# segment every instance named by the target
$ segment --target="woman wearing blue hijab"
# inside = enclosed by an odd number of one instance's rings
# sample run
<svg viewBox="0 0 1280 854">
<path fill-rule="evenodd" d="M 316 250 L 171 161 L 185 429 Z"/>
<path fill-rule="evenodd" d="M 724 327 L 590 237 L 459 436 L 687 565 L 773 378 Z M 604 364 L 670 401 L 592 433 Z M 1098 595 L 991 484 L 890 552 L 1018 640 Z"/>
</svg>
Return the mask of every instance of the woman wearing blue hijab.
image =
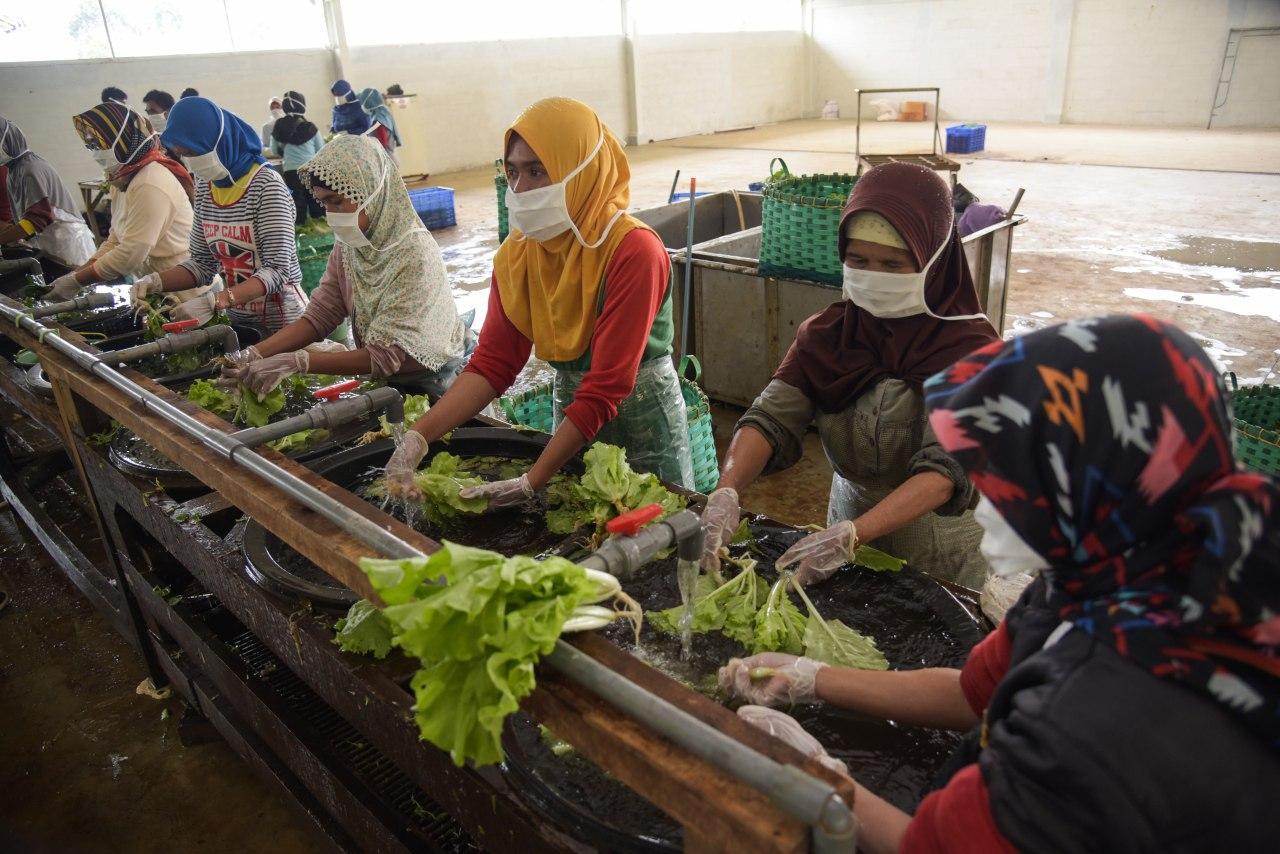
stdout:
<svg viewBox="0 0 1280 854">
<path fill-rule="evenodd" d="M 264 337 L 299 318 L 308 301 L 302 289 L 294 232 L 295 209 L 290 192 L 279 174 L 264 166 L 261 141 L 255 131 L 239 117 L 203 97 L 189 97 L 174 103 L 161 144 L 178 155 L 197 179 L 189 260 L 169 269 L 140 278 L 132 288 L 135 303 L 154 293 L 202 289 L 195 297 L 177 305 L 174 318 L 194 318 L 206 323 L 217 311 L 226 310 L 234 324 L 256 327 Z M 225 286 L 216 293 L 209 287 L 219 273 Z"/>
<path fill-rule="evenodd" d="M 335 105 L 332 112 L 331 130 L 336 133 L 346 133 L 354 135 L 366 134 L 371 128 L 370 116 L 362 107 L 359 98 L 348 81 L 340 79 L 333 84 L 331 91 L 335 98 Z"/>
</svg>

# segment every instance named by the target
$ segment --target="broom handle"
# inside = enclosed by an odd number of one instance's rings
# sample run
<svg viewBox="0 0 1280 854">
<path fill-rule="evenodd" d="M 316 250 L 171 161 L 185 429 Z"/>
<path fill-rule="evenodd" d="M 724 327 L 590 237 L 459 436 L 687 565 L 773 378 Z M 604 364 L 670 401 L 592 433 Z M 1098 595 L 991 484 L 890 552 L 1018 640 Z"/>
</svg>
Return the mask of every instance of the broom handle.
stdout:
<svg viewBox="0 0 1280 854">
<path fill-rule="evenodd" d="M 690 342 L 690 326 L 692 289 L 691 285 L 692 275 L 695 215 L 696 201 L 696 177 L 690 177 L 690 192 L 686 239 L 686 250 L 682 306 L 682 330 L 681 347 L 682 355 L 687 355 L 691 353 Z"/>
</svg>

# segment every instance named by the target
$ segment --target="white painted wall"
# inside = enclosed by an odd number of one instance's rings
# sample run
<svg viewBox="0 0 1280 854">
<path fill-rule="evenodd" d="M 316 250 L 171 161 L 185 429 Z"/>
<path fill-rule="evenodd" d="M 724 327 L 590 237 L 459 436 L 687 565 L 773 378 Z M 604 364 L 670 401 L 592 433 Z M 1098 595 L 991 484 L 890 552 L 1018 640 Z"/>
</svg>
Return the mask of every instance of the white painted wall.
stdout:
<svg viewBox="0 0 1280 854">
<path fill-rule="evenodd" d="M 805 37 L 798 31 L 637 36 L 636 43 L 636 91 L 639 141 L 646 142 L 799 118 L 804 104 Z"/>
<path fill-rule="evenodd" d="M 1229 29 L 1280 25 L 1280 3 L 1275 0 L 983 0 L 813 0 L 812 49 L 813 80 L 805 110 L 814 115 L 826 98 L 839 100 L 843 115 L 852 115 L 853 89 L 917 85 L 941 86 L 943 120 L 1037 121 L 1168 126 L 1202 126 L 1207 122 Z M 1269 45 L 1249 47 L 1267 54 L 1251 59 L 1243 87 L 1242 105 L 1233 106 L 1233 124 L 1280 127 L 1280 116 L 1265 84 L 1273 61 Z"/>
<path fill-rule="evenodd" d="M 1219 109 L 1213 121 L 1213 128 L 1244 127 L 1264 127 L 1280 123 L 1280 31 L 1266 35 L 1247 36 L 1241 40 L 1231 84 L 1225 102 Z"/>
<path fill-rule="evenodd" d="M 1280 25 L 1280 3 L 1267 0 L 1077 0 L 1065 104 L 1065 121 L 1084 123 L 1129 124 L 1203 127 L 1207 122 L 1230 28 Z M 1276 113 L 1263 125 L 1280 126 L 1280 113 Z"/>
<path fill-rule="evenodd" d="M 944 119 L 1042 120 L 1054 102 L 1045 96 L 1054 28 L 1054 2 L 1042 0 L 900 0 L 850 0 L 846 2 L 814 2 L 813 39 L 816 101 L 808 106 L 815 111 L 827 98 L 839 101 L 842 117 L 855 115 L 854 89 L 912 86 L 941 86 L 941 114 Z M 924 96 L 894 95 L 890 100 L 925 100 Z M 864 105 L 877 96 L 865 96 Z"/>
<path fill-rule="evenodd" d="M 437 173 L 478 166 L 500 157 L 504 131 L 523 108 L 544 97 L 570 96 L 591 105 L 616 135 L 627 137 L 626 89 L 621 36 L 582 38 L 351 48 L 346 76 L 358 88 L 371 85 L 384 89 L 390 83 L 399 83 L 406 93 L 416 93 L 427 109 L 420 112 L 430 117 L 425 126 L 401 128 L 403 134 L 425 134 L 428 139 L 427 171 Z"/>
<path fill-rule="evenodd" d="M 303 51 L 196 55 L 180 57 L 67 61 L 0 65 L 0 113 L 22 128 L 32 149 L 50 161 L 74 192 L 77 180 L 102 178 L 101 170 L 86 150 L 72 125 L 71 116 L 97 105 L 102 87 L 115 84 L 129 94 L 131 106 L 143 110 L 142 96 L 152 88 L 169 91 L 175 98 L 190 85 L 258 128 L 269 118 L 266 105 L 271 96 L 293 88 L 307 97 L 310 118 L 326 126 L 332 98 L 328 91 L 332 81 L 332 54 L 326 50 Z"/>
</svg>

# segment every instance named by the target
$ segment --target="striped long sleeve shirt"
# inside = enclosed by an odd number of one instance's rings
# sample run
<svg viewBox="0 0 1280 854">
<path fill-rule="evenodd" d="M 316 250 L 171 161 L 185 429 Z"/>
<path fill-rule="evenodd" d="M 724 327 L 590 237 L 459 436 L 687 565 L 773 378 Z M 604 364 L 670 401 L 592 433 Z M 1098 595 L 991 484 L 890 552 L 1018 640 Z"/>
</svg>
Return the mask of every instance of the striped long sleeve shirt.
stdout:
<svg viewBox="0 0 1280 854">
<path fill-rule="evenodd" d="M 195 276 L 197 286 L 208 285 L 217 274 L 222 274 L 226 287 L 232 287 L 250 278 L 257 278 L 265 285 L 266 293 L 263 297 L 231 310 L 229 314 L 233 322 L 261 326 L 270 334 L 300 317 L 308 301 L 301 286 L 302 275 L 298 259 L 294 232 L 295 208 L 290 194 L 281 176 L 270 168 L 260 167 L 248 176 L 245 186 L 216 190 L 216 196 L 208 181 L 197 180 L 189 259 L 181 264 Z"/>
</svg>

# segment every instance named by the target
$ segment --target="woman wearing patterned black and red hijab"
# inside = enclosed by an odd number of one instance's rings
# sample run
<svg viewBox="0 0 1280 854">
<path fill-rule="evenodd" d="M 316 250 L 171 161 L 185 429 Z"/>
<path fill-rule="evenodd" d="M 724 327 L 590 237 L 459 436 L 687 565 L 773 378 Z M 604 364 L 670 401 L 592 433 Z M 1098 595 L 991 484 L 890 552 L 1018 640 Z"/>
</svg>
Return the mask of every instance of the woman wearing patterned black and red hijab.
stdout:
<svg viewBox="0 0 1280 854">
<path fill-rule="evenodd" d="M 793 566 L 801 585 L 821 581 L 849 562 L 859 542 L 869 542 L 932 575 L 973 588 L 982 588 L 987 569 L 976 547 L 981 534 L 970 512 L 975 494 L 957 464 L 939 446 L 928 426 L 921 386 L 924 379 L 998 337 L 981 309 L 956 228 L 950 190 L 934 171 L 914 164 L 893 163 L 873 168 L 856 183 L 843 212 L 837 239 L 844 272 L 844 299 L 806 320 L 774 377 L 740 421 L 725 460 L 720 483 L 703 516 L 706 533 L 704 566 L 718 569 L 718 550 L 738 528 L 738 493 L 758 476 L 786 469 L 800 460 L 807 428 L 815 425 L 833 471 L 826 529 L 799 541 L 777 564 Z"/>
<path fill-rule="evenodd" d="M 997 629 L 973 650 L 963 670 L 935 669 L 876 673 L 825 667 L 803 658 L 777 662 L 778 676 L 758 687 L 748 679 L 752 661 L 732 662 L 721 682 L 751 702 L 825 701 L 897 721 L 941 728 L 974 729 L 939 790 L 925 797 L 912 818 L 859 791 L 860 845 L 869 851 L 1275 851 L 1280 825 L 1275 799 L 1280 789 L 1280 487 L 1274 479 L 1236 468 L 1228 397 L 1209 357 L 1186 333 L 1152 318 L 1123 316 L 1073 322 L 981 349 L 925 383 L 931 422 L 942 446 L 962 464 L 982 497 L 976 514 L 985 530 L 982 546 L 996 573 L 1042 570 Z M 781 729 L 795 729 L 776 712 L 757 710 Z"/>
</svg>

